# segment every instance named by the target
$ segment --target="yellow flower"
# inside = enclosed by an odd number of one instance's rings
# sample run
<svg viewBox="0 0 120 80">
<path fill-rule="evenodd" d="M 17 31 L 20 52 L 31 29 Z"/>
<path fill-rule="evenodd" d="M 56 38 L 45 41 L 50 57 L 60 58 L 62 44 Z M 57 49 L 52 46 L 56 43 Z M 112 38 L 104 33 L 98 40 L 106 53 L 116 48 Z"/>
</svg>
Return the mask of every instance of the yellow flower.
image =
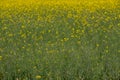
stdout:
<svg viewBox="0 0 120 80">
<path fill-rule="evenodd" d="M 2 60 L 2 56 L 0 56 L 0 60 Z"/>
<path fill-rule="evenodd" d="M 41 79 L 41 77 L 42 76 L 38 75 L 37 74 L 36 79 Z"/>
</svg>

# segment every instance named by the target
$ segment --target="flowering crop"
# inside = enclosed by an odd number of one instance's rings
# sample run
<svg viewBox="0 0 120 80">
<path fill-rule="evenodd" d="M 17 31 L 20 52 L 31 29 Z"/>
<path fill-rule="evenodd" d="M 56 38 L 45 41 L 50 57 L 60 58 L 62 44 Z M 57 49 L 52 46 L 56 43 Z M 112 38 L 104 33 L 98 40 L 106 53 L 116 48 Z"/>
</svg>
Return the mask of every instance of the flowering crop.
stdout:
<svg viewBox="0 0 120 80">
<path fill-rule="evenodd" d="M 0 80 L 37 80 L 35 79 L 42 80 L 119 80 L 120 78 L 120 20 L 120 0 L 2 0 L 0 3 Z"/>
</svg>

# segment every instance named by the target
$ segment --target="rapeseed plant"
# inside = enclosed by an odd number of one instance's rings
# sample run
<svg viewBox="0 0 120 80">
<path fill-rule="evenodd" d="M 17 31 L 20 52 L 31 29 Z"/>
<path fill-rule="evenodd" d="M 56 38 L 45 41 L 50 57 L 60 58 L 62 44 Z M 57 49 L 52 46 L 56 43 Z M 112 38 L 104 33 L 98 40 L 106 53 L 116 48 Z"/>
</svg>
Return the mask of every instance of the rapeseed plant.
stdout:
<svg viewBox="0 0 120 80">
<path fill-rule="evenodd" d="M 119 48 L 120 42 L 120 7 L 119 0 L 24 0 L 2 0 L 0 3 L 0 61 L 0 79 L 7 80 L 16 80 L 14 79 L 23 80 L 23 79 L 30 80 L 37 80 L 35 79 L 42 80 L 65 80 L 63 79 L 70 80 L 111 80 L 109 79 L 115 80 L 119 80 L 120 70 L 120 54 L 119 56 L 120 50 L 120 46 Z"/>
</svg>

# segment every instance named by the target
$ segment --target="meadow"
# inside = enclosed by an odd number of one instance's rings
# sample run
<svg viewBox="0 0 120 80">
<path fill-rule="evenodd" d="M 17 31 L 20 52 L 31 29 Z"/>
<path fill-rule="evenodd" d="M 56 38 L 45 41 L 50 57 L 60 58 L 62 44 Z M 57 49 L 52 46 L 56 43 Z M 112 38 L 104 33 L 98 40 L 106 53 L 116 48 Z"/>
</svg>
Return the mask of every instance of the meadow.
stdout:
<svg viewBox="0 0 120 80">
<path fill-rule="evenodd" d="M 120 0 L 0 0 L 0 80 L 120 80 Z"/>
</svg>

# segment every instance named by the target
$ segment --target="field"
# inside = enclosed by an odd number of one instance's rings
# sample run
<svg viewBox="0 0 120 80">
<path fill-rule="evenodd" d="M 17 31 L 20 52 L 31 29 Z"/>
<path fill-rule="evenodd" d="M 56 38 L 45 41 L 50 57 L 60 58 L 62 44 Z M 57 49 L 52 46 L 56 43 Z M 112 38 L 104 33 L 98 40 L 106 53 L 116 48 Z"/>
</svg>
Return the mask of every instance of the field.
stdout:
<svg viewBox="0 0 120 80">
<path fill-rule="evenodd" d="M 120 0 L 0 0 L 0 80 L 120 80 Z"/>
</svg>

